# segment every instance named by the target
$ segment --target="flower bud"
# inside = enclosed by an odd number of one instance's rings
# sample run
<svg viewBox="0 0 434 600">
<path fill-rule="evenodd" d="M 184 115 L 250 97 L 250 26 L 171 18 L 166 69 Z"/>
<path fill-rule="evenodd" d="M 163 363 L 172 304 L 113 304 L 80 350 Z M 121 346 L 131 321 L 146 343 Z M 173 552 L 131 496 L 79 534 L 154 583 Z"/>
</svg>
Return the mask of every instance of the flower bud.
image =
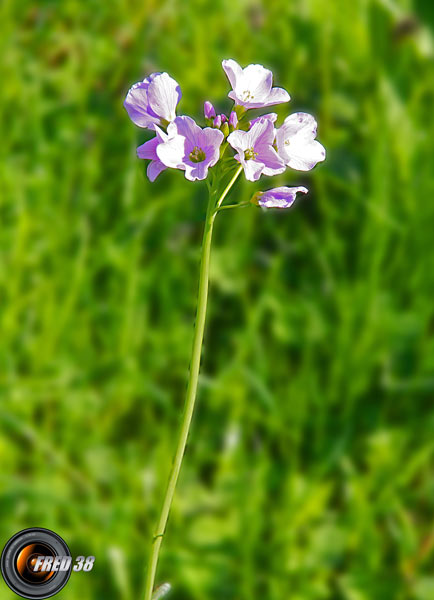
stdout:
<svg viewBox="0 0 434 600">
<path fill-rule="evenodd" d="M 226 121 L 228 120 L 225 114 L 221 114 L 220 117 L 221 115 L 222 123 L 228 122 Z"/>
<path fill-rule="evenodd" d="M 213 127 L 219 129 L 221 128 L 222 122 L 221 115 L 218 115 L 214 118 L 213 123 Z"/>
<path fill-rule="evenodd" d="M 223 133 L 226 138 L 229 135 L 230 131 L 229 126 L 227 122 L 223 123 L 220 129 Z"/>
<path fill-rule="evenodd" d="M 231 131 L 237 129 L 238 123 L 238 119 L 237 115 L 235 111 L 232 111 L 229 118 L 229 126 Z"/>
<path fill-rule="evenodd" d="M 216 113 L 214 107 L 211 102 L 207 101 L 205 101 L 204 106 L 204 113 L 205 119 L 213 119 L 216 115 Z"/>
</svg>

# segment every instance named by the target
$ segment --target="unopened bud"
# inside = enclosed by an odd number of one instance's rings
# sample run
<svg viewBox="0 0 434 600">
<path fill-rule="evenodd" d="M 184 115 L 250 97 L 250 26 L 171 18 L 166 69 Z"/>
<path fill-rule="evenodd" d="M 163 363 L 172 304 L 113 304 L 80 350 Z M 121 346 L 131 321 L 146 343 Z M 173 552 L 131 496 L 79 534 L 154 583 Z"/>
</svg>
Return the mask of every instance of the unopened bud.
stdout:
<svg viewBox="0 0 434 600">
<path fill-rule="evenodd" d="M 204 105 L 204 113 L 205 119 L 213 119 L 216 115 L 216 113 L 214 107 L 211 102 L 205 100 Z"/>
<path fill-rule="evenodd" d="M 236 129 L 238 125 L 238 119 L 237 115 L 235 111 L 232 111 L 229 118 L 229 126 L 231 131 L 232 131 Z"/>
</svg>

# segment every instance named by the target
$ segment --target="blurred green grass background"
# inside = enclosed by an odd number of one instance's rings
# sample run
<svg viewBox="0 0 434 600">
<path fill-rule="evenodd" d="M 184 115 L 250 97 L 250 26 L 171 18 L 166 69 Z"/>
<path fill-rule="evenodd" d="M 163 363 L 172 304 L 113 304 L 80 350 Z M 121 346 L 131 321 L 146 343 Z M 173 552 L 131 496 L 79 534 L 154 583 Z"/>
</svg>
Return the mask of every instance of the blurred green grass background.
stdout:
<svg viewBox="0 0 434 600">
<path fill-rule="evenodd" d="M 0 546 L 19 529 L 38 525 L 55 530 L 67 540 L 73 553 L 97 556 L 93 573 L 73 575 L 58 599 L 140 600 L 152 532 L 167 478 L 184 398 L 196 297 L 199 250 L 206 199 L 206 185 L 187 183 L 180 172 L 166 172 L 150 185 L 134 149 L 149 136 L 130 122 L 121 104 L 129 86 L 155 70 L 167 70 L 180 84 L 184 95 L 178 111 L 199 118 L 206 98 L 227 111 L 229 86 L 220 65 L 222 58 L 261 63 L 273 70 L 276 84 L 288 89 L 293 99 L 278 115 L 303 109 L 319 118 L 319 138 L 329 151 L 327 161 L 308 174 L 292 172 L 259 182 L 262 190 L 275 184 L 306 184 L 311 193 L 287 213 L 251 209 L 223 212 L 217 220 L 212 262 L 211 292 L 198 409 L 161 558 L 158 582 L 171 581 L 173 600 L 431 600 L 434 596 L 434 338 L 433 172 L 434 144 L 434 9 L 431 1 L 347 0 L 145 2 L 136 0 L 3 1 L 0 6 L 1 213 Z M 234 194 L 245 200 L 256 186 L 240 182 Z M 1 583 L 1 599 L 16 597 Z"/>
</svg>

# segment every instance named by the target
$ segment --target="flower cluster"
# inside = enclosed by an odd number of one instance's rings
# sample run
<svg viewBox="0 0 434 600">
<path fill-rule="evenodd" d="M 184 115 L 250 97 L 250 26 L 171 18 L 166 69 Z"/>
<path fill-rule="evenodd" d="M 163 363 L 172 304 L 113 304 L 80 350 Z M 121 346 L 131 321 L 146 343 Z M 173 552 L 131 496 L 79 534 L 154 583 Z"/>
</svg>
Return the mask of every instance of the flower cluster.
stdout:
<svg viewBox="0 0 434 600">
<path fill-rule="evenodd" d="M 217 164 L 230 147 L 234 152 L 233 159 L 241 165 L 248 180 L 256 182 L 262 175 L 269 176 L 281 174 L 289 167 L 301 171 L 311 170 L 317 163 L 325 159 L 325 148 L 316 140 L 317 124 L 313 116 L 300 112 L 289 115 L 280 127 L 276 128 L 277 113 L 270 113 L 248 120 L 247 113 L 250 109 L 260 109 L 290 101 L 290 97 L 286 90 L 273 86 L 273 73 L 260 65 L 252 64 L 243 69 L 233 60 L 223 60 L 222 66 L 232 87 L 228 95 L 235 103 L 229 115 L 217 114 L 213 105 L 207 100 L 204 105 L 204 115 L 206 127 L 202 128 L 189 116 L 176 116 L 176 110 L 182 95 L 178 83 L 166 73 L 154 73 L 141 82 L 137 83 L 128 91 L 124 105 L 132 121 L 140 127 L 155 130 L 155 136 L 137 148 L 137 153 L 140 158 L 149 160 L 147 175 L 152 182 L 166 167 L 183 170 L 187 179 L 193 181 L 207 178 L 209 168 Z M 303 187 L 279 187 L 263 192 L 258 192 L 252 199 L 253 203 L 263 207 L 287 208 L 294 202 L 297 192 L 307 193 L 307 189 Z"/>
</svg>

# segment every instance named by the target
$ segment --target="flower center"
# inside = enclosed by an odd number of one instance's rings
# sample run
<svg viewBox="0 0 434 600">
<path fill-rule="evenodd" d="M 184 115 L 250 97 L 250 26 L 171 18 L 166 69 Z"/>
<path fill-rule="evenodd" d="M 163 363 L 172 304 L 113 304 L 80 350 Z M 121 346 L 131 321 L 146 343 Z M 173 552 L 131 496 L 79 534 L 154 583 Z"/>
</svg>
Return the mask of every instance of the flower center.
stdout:
<svg viewBox="0 0 434 600">
<path fill-rule="evenodd" d="M 286 139 L 284 143 L 285 146 L 289 146 L 290 144 L 290 140 L 288 139 Z"/>
<path fill-rule="evenodd" d="M 205 160 L 206 156 L 205 152 L 200 148 L 196 145 L 191 153 L 190 153 L 189 157 L 192 162 L 197 163 L 201 162 Z"/>
<path fill-rule="evenodd" d="M 258 155 L 257 151 L 256 153 L 253 147 L 252 148 L 246 149 L 244 153 L 244 156 L 245 160 L 248 160 L 255 159 Z"/>
<path fill-rule="evenodd" d="M 242 97 L 243 101 L 253 100 L 254 99 L 254 95 L 248 90 L 246 90 L 242 93 Z"/>
</svg>

